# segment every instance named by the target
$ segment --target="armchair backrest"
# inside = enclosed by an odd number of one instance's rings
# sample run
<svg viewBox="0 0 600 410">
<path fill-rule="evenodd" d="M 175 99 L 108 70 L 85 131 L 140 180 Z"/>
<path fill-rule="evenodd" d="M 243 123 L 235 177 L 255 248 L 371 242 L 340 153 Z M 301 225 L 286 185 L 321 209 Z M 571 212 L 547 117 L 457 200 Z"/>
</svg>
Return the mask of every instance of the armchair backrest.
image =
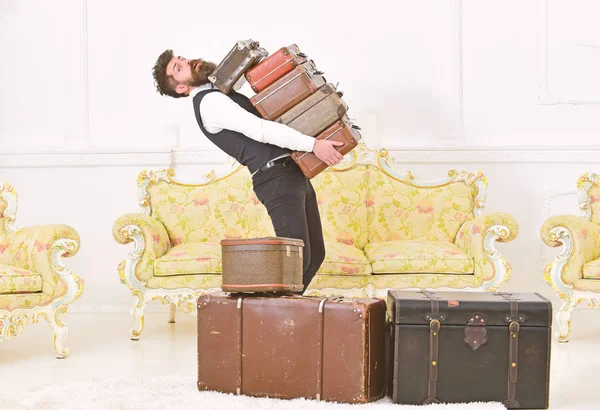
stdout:
<svg viewBox="0 0 600 410">
<path fill-rule="evenodd" d="M 583 213 L 585 218 L 597 224 L 600 224 L 600 176 L 597 174 L 584 173 L 579 179 L 578 183 L 580 208 Z"/>
</svg>

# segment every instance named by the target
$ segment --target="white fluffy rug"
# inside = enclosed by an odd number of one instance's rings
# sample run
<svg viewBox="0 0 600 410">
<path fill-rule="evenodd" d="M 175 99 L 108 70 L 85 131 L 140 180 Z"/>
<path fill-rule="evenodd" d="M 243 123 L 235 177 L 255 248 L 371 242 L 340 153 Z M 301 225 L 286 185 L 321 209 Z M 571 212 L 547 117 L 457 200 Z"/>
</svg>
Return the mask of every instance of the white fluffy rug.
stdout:
<svg viewBox="0 0 600 410">
<path fill-rule="evenodd" d="M 25 409 L 64 410 L 68 409 L 121 410 L 138 409 L 143 410 L 157 409 L 239 410 L 243 409 L 264 410 L 289 410 L 312 409 L 341 410 L 356 410 L 422 408 L 434 410 L 456 410 L 460 409 L 473 410 L 486 410 L 505 409 L 500 403 L 437 404 L 424 407 L 418 406 L 394 405 L 389 398 L 363 405 L 355 405 L 321 402 L 301 399 L 285 400 L 239 396 L 214 392 L 198 392 L 194 377 L 172 377 L 162 376 L 160 377 L 133 379 L 116 378 L 87 381 L 59 383 L 52 385 L 46 385 L 26 393 L 16 393 L 0 392 L 0 409 L 20 410 Z"/>
</svg>

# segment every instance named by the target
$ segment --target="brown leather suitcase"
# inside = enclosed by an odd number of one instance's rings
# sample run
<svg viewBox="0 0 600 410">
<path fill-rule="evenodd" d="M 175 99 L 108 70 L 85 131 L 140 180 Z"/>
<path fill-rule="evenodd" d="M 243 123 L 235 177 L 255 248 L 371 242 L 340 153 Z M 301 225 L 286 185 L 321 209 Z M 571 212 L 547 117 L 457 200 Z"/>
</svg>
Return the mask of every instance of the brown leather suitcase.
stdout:
<svg viewBox="0 0 600 410">
<path fill-rule="evenodd" d="M 395 403 L 410 404 L 420 404 L 434 402 L 503 402 L 507 408 L 517 408 L 546 409 L 549 404 L 549 374 L 551 343 L 552 306 L 550 302 L 539 294 L 525 293 L 516 294 L 481 292 L 428 292 L 388 291 L 388 316 L 392 319 L 394 331 L 394 347 L 392 396 Z"/>
<path fill-rule="evenodd" d="M 224 93 L 229 94 L 233 89 L 237 90 L 242 86 L 245 79 L 244 75 L 246 71 L 258 63 L 269 54 L 264 48 L 260 47 L 260 42 L 251 40 L 239 41 L 236 44 L 218 65 L 208 78 L 216 87 Z"/>
<path fill-rule="evenodd" d="M 293 107 L 274 121 L 285 124 L 306 135 L 315 137 L 336 121 L 342 118 L 348 110 L 348 104 L 342 99 L 343 93 L 338 92 L 333 84 L 326 84 L 318 89 L 315 93 L 311 95 Z"/>
<path fill-rule="evenodd" d="M 222 254 L 222 290 L 226 292 L 257 292 L 280 291 L 303 291 L 303 252 L 304 242 L 300 239 L 280 237 L 265 237 L 263 238 L 237 239 L 221 240 Z"/>
<path fill-rule="evenodd" d="M 307 61 L 306 55 L 301 53 L 296 43 L 286 47 L 284 47 L 266 58 L 247 72 L 246 71 L 245 77 L 253 90 L 258 93 L 290 71 L 295 67 Z"/>
<path fill-rule="evenodd" d="M 344 145 L 335 147 L 342 155 L 346 155 L 356 147 L 361 138 L 359 131 L 360 128 L 350 123 L 352 122 L 346 116 L 335 122 L 315 138 L 320 139 L 324 139 L 344 142 Z M 291 155 L 293 160 L 297 163 L 306 177 L 310 179 L 313 178 L 328 167 L 325 163 L 318 158 L 314 153 L 310 152 L 294 151 Z"/>
<path fill-rule="evenodd" d="M 288 296 L 280 297 L 264 297 L 241 295 L 206 294 L 198 297 L 198 389 L 285 399 L 302 398 L 352 403 L 364 403 L 382 398 L 386 388 L 384 367 L 385 349 L 385 301 L 378 299 L 353 299 Z"/>
<path fill-rule="evenodd" d="M 259 112 L 264 119 L 272 120 L 278 117 L 315 92 L 326 82 L 322 72 L 318 71 L 312 61 L 307 62 L 294 68 L 294 69 L 266 88 L 261 92 L 250 98 L 251 102 Z"/>
</svg>

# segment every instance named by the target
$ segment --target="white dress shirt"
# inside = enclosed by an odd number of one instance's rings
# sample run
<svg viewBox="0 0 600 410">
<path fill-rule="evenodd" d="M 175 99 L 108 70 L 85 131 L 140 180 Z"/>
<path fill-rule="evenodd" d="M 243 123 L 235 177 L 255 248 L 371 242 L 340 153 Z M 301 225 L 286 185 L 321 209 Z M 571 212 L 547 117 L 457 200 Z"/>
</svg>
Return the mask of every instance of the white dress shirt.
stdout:
<svg viewBox="0 0 600 410">
<path fill-rule="evenodd" d="M 214 134 L 219 132 L 223 129 L 227 129 L 241 133 L 246 136 L 260 142 L 267 143 L 295 151 L 312 152 L 316 139 L 301 133 L 286 125 L 263 119 L 254 115 L 243 108 L 225 94 L 218 91 L 206 94 L 200 104 L 200 116 L 205 129 L 210 133 Z M 212 83 L 195 88 L 190 93 L 190 97 L 194 97 L 198 92 L 213 88 Z M 291 155 L 287 153 L 274 159 Z"/>
</svg>

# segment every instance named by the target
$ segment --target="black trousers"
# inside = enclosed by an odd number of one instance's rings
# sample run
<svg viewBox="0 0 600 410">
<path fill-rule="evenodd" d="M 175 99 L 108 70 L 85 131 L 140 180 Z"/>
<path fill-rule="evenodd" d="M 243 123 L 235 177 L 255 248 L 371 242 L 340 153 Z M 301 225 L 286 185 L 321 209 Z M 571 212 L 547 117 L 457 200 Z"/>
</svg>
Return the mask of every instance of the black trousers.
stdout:
<svg viewBox="0 0 600 410">
<path fill-rule="evenodd" d="M 254 191 L 267 210 L 273 224 L 276 236 L 296 238 L 304 240 L 303 257 L 303 280 L 305 291 L 325 258 L 325 248 L 319 211 L 315 192 L 311 183 L 304 175 L 297 164 L 291 158 L 286 165 L 277 165 L 264 171 L 259 171 L 252 177 Z"/>
</svg>

